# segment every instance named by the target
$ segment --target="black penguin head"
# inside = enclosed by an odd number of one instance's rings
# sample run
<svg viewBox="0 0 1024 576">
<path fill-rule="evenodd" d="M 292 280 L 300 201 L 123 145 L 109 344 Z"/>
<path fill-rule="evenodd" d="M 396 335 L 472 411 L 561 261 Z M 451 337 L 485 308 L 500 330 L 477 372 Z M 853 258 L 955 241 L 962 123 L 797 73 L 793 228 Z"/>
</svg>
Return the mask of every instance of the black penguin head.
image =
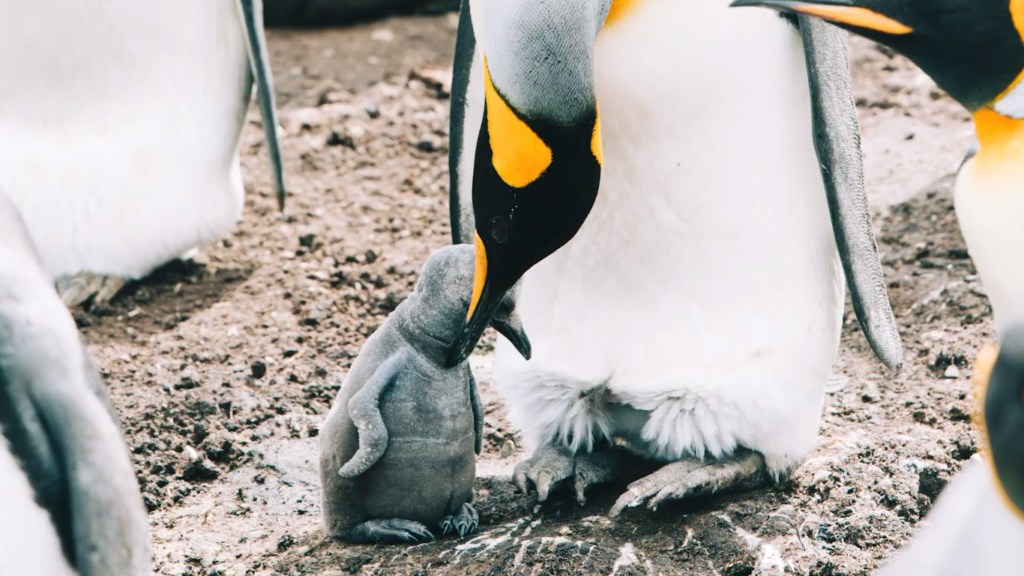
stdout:
<svg viewBox="0 0 1024 576">
<path fill-rule="evenodd" d="M 485 110 L 474 161 L 473 190 L 477 262 L 473 296 L 465 328 L 451 351 L 450 364 L 465 360 L 489 321 L 502 304 L 507 292 L 529 269 L 567 243 L 582 226 L 597 197 L 603 158 L 599 113 L 593 85 L 593 44 L 609 13 L 610 0 L 560 0 L 556 2 L 485 2 L 483 12 L 487 31 L 483 57 Z"/>
<path fill-rule="evenodd" d="M 410 344 L 440 363 L 445 362 L 452 343 L 463 328 L 472 295 L 474 279 L 474 249 L 466 245 L 457 245 L 443 248 L 433 253 L 424 265 L 413 293 L 402 307 L 402 323 L 409 328 Z M 499 308 L 494 316 L 493 325 L 527 358 L 530 353 L 530 344 L 512 302 L 499 302 Z"/>
<path fill-rule="evenodd" d="M 997 483 L 1010 509 L 1024 519 L 1024 366 L 1024 324 L 1017 324 L 1004 334 L 993 366 L 992 358 L 997 354 L 994 350 L 983 351 L 976 362 L 977 386 L 976 394 L 980 397 L 980 409 L 976 411 L 977 424 L 993 466 Z"/>
<path fill-rule="evenodd" d="M 888 46 L 910 58 L 955 99 L 973 112 L 996 101 L 1016 84 L 1024 68 L 1024 3 L 1014 0 L 735 0 L 731 6 L 762 6 L 786 12 L 820 17 L 848 30 Z"/>
</svg>

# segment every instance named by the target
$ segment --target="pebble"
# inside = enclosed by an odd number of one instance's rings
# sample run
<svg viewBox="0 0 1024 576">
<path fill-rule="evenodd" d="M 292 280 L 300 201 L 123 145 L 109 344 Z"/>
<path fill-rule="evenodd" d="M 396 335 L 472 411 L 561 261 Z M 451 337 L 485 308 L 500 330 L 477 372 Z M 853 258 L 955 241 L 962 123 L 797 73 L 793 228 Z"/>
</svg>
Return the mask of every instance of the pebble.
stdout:
<svg viewBox="0 0 1024 576">
<path fill-rule="evenodd" d="M 944 378 L 951 379 L 956 379 L 960 378 L 961 373 L 958 367 L 954 365 L 950 365 L 945 371 Z"/>
</svg>

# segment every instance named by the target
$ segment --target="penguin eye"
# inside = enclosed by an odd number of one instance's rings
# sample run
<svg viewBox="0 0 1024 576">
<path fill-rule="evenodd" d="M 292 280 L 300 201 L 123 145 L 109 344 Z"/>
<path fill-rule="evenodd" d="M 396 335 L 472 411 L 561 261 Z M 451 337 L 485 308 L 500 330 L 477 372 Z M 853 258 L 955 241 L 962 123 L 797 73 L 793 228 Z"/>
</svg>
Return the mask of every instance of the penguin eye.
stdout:
<svg viewBox="0 0 1024 576">
<path fill-rule="evenodd" d="M 495 217 L 490 220 L 488 227 L 491 237 L 500 244 L 506 242 L 508 235 L 508 227 L 504 220 L 500 217 Z"/>
</svg>

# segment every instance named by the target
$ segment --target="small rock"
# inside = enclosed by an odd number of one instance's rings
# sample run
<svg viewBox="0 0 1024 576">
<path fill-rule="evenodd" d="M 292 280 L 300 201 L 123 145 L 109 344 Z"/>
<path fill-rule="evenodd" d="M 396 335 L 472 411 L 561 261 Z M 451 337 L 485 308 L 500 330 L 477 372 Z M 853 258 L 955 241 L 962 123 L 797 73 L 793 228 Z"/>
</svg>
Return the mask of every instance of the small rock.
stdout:
<svg viewBox="0 0 1024 576">
<path fill-rule="evenodd" d="M 336 130 L 333 130 L 331 134 L 326 141 L 326 145 L 331 146 L 344 146 L 354 150 L 356 146 L 353 138 L 351 136 L 343 134 Z"/>
<path fill-rule="evenodd" d="M 371 249 L 366 251 L 364 255 L 366 263 L 372 264 L 377 261 L 378 256 L 376 252 Z"/>
<path fill-rule="evenodd" d="M 937 468 L 929 467 L 922 470 L 919 474 L 919 480 L 918 493 L 926 496 L 933 501 L 934 501 L 942 490 L 948 484 L 948 479 L 942 475 Z"/>
<path fill-rule="evenodd" d="M 148 512 L 151 512 L 159 508 L 161 504 L 160 500 L 148 494 L 143 494 L 143 500 Z"/>
<path fill-rule="evenodd" d="M 208 481 L 217 479 L 221 473 L 220 469 L 204 458 L 205 459 L 198 459 L 187 466 L 182 473 L 182 479 L 190 482 L 201 481 Z"/>
<path fill-rule="evenodd" d="M 296 544 L 296 540 L 294 536 L 286 533 L 278 540 L 277 544 L 277 548 L 278 552 L 283 552 L 290 548 Z"/>
<path fill-rule="evenodd" d="M 954 365 L 950 365 L 944 372 L 944 378 L 951 379 L 958 379 L 961 375 L 960 371 L 958 367 Z"/>
<path fill-rule="evenodd" d="M 866 403 L 873 403 L 878 402 L 880 396 L 880 392 L 877 385 L 873 382 L 869 382 L 866 387 L 865 391 L 861 394 L 861 400 Z"/>
<path fill-rule="evenodd" d="M 500 458 L 507 458 L 513 455 L 515 451 L 516 447 L 514 441 L 510 439 L 506 439 L 502 445 L 499 454 Z"/>
<path fill-rule="evenodd" d="M 426 152 L 434 152 L 439 150 L 441 143 L 439 138 L 430 134 L 426 134 L 421 137 L 416 146 L 420 150 Z"/>
<path fill-rule="evenodd" d="M 258 360 L 251 363 L 251 373 L 254 379 L 260 379 L 264 377 L 266 373 L 267 367 L 263 361 Z"/>
<path fill-rule="evenodd" d="M 300 246 L 307 248 L 312 248 L 317 235 L 310 233 L 299 237 L 299 242 Z"/>
</svg>

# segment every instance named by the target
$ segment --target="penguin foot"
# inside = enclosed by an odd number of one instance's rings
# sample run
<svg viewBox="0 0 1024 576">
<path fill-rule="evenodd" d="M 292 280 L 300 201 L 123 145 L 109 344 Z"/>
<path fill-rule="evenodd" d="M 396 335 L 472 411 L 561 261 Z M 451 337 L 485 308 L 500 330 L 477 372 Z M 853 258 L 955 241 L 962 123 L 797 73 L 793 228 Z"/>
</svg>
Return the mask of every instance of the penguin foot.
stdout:
<svg viewBox="0 0 1024 576">
<path fill-rule="evenodd" d="M 366 521 L 355 526 L 349 534 L 348 540 L 354 543 L 409 543 L 413 544 L 435 540 L 434 535 L 422 524 L 414 521 L 397 519 L 376 519 Z"/>
<path fill-rule="evenodd" d="M 536 487 L 540 502 L 545 502 L 551 490 L 568 478 L 573 477 L 573 488 L 576 499 L 581 506 L 586 503 L 585 492 L 587 487 L 613 480 L 618 475 L 619 465 L 618 457 L 613 447 L 598 449 L 591 452 L 574 454 L 564 447 L 549 446 L 538 449 L 532 457 L 516 465 L 513 476 L 515 484 L 523 493 L 528 493 L 530 483 Z"/>
<path fill-rule="evenodd" d="M 85 272 L 72 276 L 61 276 L 56 283 L 56 288 L 65 305 L 72 308 L 79 306 L 95 295 L 94 303 L 101 304 L 108 302 L 116 296 L 126 284 L 126 279 L 115 276 L 108 276 Z"/>
<path fill-rule="evenodd" d="M 470 503 L 463 503 L 454 515 L 445 517 L 440 523 L 443 535 L 455 532 L 461 538 L 469 534 L 476 533 L 479 525 L 479 515 Z"/>
<path fill-rule="evenodd" d="M 744 450 L 732 457 L 709 463 L 693 459 L 678 461 L 666 465 L 654 473 L 630 484 L 626 492 L 616 501 L 610 512 L 611 517 L 617 517 L 627 508 L 633 508 L 645 504 L 652 512 L 663 502 L 693 497 L 708 496 L 721 493 L 749 490 L 769 484 L 770 476 L 764 458 L 760 453 Z"/>
</svg>

